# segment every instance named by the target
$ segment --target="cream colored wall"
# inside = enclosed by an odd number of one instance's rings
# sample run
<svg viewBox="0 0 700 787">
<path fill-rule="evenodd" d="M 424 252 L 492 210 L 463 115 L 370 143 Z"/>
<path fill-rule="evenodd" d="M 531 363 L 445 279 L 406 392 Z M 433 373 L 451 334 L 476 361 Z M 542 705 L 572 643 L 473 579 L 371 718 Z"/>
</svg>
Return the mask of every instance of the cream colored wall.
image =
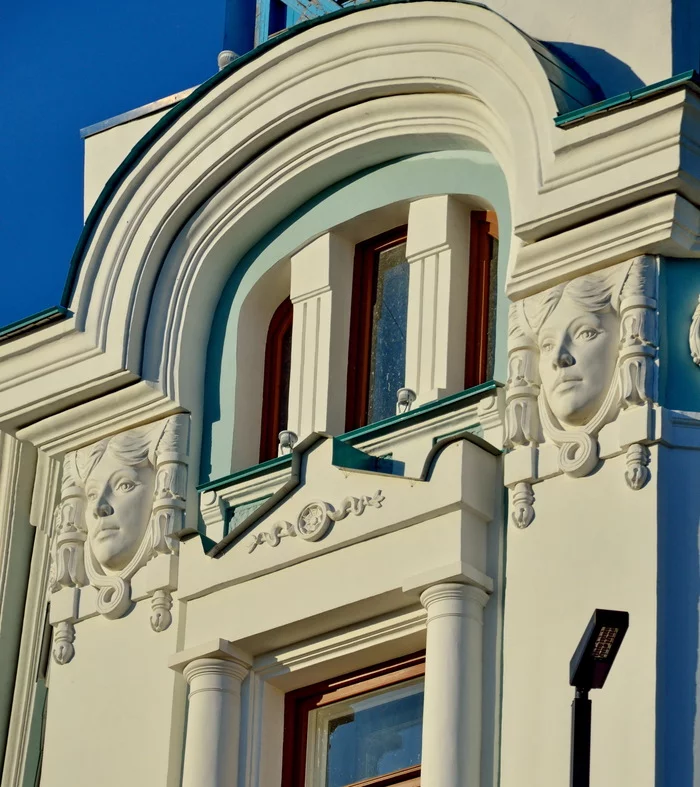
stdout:
<svg viewBox="0 0 700 787">
<path fill-rule="evenodd" d="M 630 628 L 603 691 L 592 691 L 593 719 L 591 783 L 598 787 L 655 786 L 657 558 L 657 478 L 639 492 L 627 488 L 623 480 L 625 461 L 621 456 L 607 460 L 597 473 L 585 478 L 555 477 L 535 486 L 537 519 L 525 530 L 510 529 L 507 554 L 502 723 L 501 787 L 520 787 L 524 784 L 557 787 L 568 783 L 570 740 L 570 706 L 574 691 L 568 684 L 568 664 L 595 607 L 629 611 Z M 652 449 L 652 468 L 657 466 L 657 449 Z"/>
<path fill-rule="evenodd" d="M 84 140 L 84 218 L 86 219 L 107 181 L 133 147 L 158 121 L 168 110 L 161 111 L 114 126 L 104 131 L 91 135 Z"/>
<path fill-rule="evenodd" d="M 64 665 L 52 664 L 49 679 L 49 694 L 41 787 L 64 787 L 67 783 L 79 787 L 139 785 L 178 785 L 179 781 L 184 723 L 185 688 L 182 677 L 167 668 L 168 658 L 177 648 L 179 618 L 177 604 L 173 612 L 173 623 L 167 631 L 156 634 L 149 625 L 150 605 L 147 600 L 136 604 L 129 614 L 114 622 L 95 616 L 76 625 L 79 657 Z"/>
</svg>

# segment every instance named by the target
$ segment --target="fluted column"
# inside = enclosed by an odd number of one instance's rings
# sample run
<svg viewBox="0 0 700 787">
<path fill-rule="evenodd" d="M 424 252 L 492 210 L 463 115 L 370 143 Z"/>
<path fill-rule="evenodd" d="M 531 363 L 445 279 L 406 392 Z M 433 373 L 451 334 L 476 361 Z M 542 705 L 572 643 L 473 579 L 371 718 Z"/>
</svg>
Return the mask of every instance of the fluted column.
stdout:
<svg viewBox="0 0 700 787">
<path fill-rule="evenodd" d="M 421 594 L 420 599 L 427 612 L 427 635 L 421 783 L 433 787 L 480 787 L 480 770 L 482 694 L 482 633 L 483 609 L 489 596 L 477 587 L 462 584 L 446 583 L 430 587 Z"/>
<path fill-rule="evenodd" d="M 236 659 L 200 658 L 192 661 L 184 667 L 183 674 L 189 686 L 189 704 L 182 787 L 229 787 L 236 784 L 238 766 L 241 700 L 240 696 L 241 684 L 249 671 L 249 664 Z"/>
</svg>

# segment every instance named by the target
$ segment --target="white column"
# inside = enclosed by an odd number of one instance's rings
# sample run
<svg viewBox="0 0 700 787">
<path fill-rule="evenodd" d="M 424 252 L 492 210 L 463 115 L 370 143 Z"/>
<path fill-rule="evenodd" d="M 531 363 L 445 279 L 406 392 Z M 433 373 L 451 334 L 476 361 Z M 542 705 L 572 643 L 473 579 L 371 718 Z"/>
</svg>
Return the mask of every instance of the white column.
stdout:
<svg viewBox="0 0 700 787">
<path fill-rule="evenodd" d="M 427 635 L 421 783 L 433 787 L 480 787 L 480 772 L 482 697 L 482 632 L 483 610 L 489 596 L 480 589 L 469 585 L 446 583 L 430 587 L 421 594 L 420 599 L 427 612 Z"/>
<path fill-rule="evenodd" d="M 436 196 L 413 201 L 409 208 L 407 259 L 410 265 L 406 360 L 406 386 L 417 393 L 416 406 L 463 389 L 465 352 L 470 223 L 470 210 L 465 204 L 451 196 Z"/>
<path fill-rule="evenodd" d="M 240 696 L 241 684 L 249 671 L 249 664 L 235 659 L 201 658 L 190 662 L 184 667 L 183 674 L 189 685 L 189 703 L 182 787 L 230 787 L 237 783 L 241 702 Z"/>
<path fill-rule="evenodd" d="M 289 412 L 289 428 L 302 439 L 314 430 L 338 434 L 344 432 L 348 349 L 354 247 L 348 240 L 334 233 L 327 233 L 315 240 L 291 258 L 291 299 L 294 307 Z"/>
</svg>

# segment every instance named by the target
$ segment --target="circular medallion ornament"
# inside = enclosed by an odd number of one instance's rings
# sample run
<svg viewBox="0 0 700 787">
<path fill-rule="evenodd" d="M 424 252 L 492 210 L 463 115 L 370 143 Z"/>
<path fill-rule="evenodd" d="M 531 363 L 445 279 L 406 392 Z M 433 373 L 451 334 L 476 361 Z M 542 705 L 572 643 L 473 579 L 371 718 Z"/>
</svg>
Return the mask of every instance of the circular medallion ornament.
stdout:
<svg viewBox="0 0 700 787">
<path fill-rule="evenodd" d="M 296 531 L 301 538 L 308 541 L 317 541 L 325 535 L 331 525 L 331 521 L 328 515 L 328 505 L 322 501 L 312 501 L 303 508 L 298 517 L 296 525 Z"/>
</svg>

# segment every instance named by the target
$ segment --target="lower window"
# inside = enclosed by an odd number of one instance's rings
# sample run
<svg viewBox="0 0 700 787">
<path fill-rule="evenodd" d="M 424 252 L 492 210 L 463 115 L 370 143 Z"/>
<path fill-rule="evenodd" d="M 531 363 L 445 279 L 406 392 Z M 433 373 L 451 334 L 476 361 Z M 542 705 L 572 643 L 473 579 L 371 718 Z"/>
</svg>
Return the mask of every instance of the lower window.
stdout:
<svg viewBox="0 0 700 787">
<path fill-rule="evenodd" d="M 424 675 L 424 653 L 419 653 L 359 671 L 289 693 L 286 698 L 285 715 L 283 787 L 382 787 L 390 785 L 416 786 L 420 784 Z"/>
</svg>

